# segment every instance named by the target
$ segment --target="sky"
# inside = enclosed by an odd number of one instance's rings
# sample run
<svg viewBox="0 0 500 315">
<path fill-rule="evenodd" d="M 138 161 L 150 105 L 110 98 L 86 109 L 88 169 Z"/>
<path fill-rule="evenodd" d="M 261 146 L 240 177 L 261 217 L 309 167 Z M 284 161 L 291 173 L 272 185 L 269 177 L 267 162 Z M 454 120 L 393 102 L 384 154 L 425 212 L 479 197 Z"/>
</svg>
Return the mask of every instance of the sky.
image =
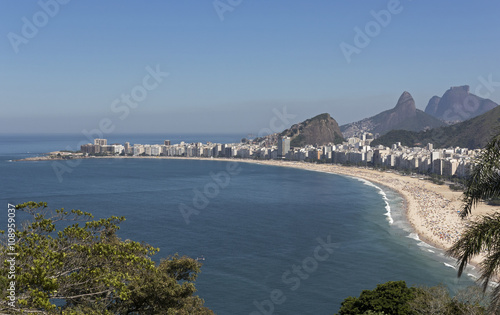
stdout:
<svg viewBox="0 0 500 315">
<path fill-rule="evenodd" d="M 402 0 L 368 1 L 294 0 L 136 1 L 58 0 L 16 1 L 0 0 L 0 134 L 65 133 L 99 130 L 105 133 L 250 133 L 275 132 L 322 113 L 329 113 L 340 125 L 362 119 L 393 107 L 404 90 L 410 92 L 418 108 L 423 110 L 432 96 L 440 96 L 452 86 L 470 85 L 471 92 L 500 103 L 500 18 L 500 1 L 420 1 Z"/>
</svg>

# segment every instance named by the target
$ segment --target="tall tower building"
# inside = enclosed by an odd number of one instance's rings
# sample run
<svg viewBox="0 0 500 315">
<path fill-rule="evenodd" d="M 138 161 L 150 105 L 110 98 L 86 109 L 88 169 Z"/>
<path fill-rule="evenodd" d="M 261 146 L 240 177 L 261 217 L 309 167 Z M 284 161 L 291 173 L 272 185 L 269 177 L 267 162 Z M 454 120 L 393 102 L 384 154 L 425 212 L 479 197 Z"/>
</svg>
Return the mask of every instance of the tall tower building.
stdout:
<svg viewBox="0 0 500 315">
<path fill-rule="evenodd" d="M 278 141 L 278 157 L 281 158 L 285 157 L 286 155 L 290 149 L 290 138 L 288 137 L 281 137 Z"/>
</svg>

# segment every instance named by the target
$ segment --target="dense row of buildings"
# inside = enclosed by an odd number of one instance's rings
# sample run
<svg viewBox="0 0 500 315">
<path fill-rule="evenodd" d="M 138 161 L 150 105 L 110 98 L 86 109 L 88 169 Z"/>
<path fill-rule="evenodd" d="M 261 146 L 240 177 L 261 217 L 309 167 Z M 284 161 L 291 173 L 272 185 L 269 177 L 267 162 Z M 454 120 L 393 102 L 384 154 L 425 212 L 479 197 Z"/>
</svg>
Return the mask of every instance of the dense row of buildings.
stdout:
<svg viewBox="0 0 500 315">
<path fill-rule="evenodd" d="M 369 146 L 373 140 L 373 136 L 366 132 L 361 138 L 355 137 L 350 138 L 344 143 L 335 145 L 331 144 L 319 146 L 291 147 L 290 138 L 284 137 L 279 140 L 277 146 L 267 146 L 263 144 L 247 143 L 222 144 L 216 143 L 187 143 L 171 144 L 169 140 L 165 140 L 163 144 L 138 144 L 130 145 L 129 141 L 124 144 L 107 144 L 107 139 L 95 139 L 93 144 L 86 144 L 81 146 L 82 153 L 86 155 L 178 156 L 191 157 L 204 157 L 208 158 L 215 157 L 269 159 L 282 159 L 300 161 L 322 161 L 345 164 L 382 166 L 425 173 L 431 172 L 439 175 L 465 177 L 470 171 L 473 164 L 473 159 L 480 151 L 461 148 L 434 149 L 431 143 L 424 148 L 418 147 L 404 147 L 399 142 L 389 147 L 379 146 L 373 147 Z"/>
</svg>

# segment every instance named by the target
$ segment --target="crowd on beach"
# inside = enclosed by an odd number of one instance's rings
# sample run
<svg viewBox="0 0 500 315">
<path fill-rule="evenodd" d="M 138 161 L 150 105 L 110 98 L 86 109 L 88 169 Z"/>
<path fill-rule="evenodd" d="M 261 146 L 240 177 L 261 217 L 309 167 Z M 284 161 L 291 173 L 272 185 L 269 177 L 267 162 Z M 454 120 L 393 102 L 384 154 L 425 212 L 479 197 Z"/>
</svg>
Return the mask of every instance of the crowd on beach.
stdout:
<svg viewBox="0 0 500 315">
<path fill-rule="evenodd" d="M 444 242 L 450 245 L 457 241 L 460 237 L 464 229 L 464 225 L 459 218 L 458 211 L 451 206 L 451 202 L 438 193 L 429 190 L 420 185 L 403 184 L 402 189 L 410 194 L 416 202 L 415 207 L 417 207 L 417 215 L 419 215 L 422 220 L 422 224 L 426 230 L 430 231 L 435 236 Z"/>
</svg>

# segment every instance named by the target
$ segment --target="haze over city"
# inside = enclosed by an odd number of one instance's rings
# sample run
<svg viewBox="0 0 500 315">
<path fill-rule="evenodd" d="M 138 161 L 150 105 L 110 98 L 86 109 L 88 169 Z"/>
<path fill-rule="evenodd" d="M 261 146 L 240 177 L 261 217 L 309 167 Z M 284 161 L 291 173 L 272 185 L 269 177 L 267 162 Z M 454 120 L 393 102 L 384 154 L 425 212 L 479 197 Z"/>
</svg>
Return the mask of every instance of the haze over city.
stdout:
<svg viewBox="0 0 500 315">
<path fill-rule="evenodd" d="M 153 1 L 146 4 L 137 2 L 59 1 L 35 2 L 2 1 L 0 13 L 2 40 L 0 44 L 0 96 L 3 101 L 0 133 L 80 133 L 82 129 L 97 128 L 100 120 L 110 118 L 117 133 L 159 132 L 166 133 L 255 133 L 268 126 L 275 110 L 285 110 L 294 117 L 290 122 L 295 123 L 327 111 L 341 124 L 359 120 L 393 107 L 404 90 L 410 91 L 418 108 L 424 109 L 432 95 L 441 95 L 451 86 L 470 84 L 471 93 L 480 93 L 496 102 L 500 102 L 500 65 L 497 58 L 500 43 L 496 31 L 500 25 L 497 15 L 499 4 L 491 1 L 466 2 L 396 1 L 335 2 L 329 1 L 209 1 L 205 2 Z M 140 101 L 128 106 L 121 96 L 135 93 Z"/>
</svg>

